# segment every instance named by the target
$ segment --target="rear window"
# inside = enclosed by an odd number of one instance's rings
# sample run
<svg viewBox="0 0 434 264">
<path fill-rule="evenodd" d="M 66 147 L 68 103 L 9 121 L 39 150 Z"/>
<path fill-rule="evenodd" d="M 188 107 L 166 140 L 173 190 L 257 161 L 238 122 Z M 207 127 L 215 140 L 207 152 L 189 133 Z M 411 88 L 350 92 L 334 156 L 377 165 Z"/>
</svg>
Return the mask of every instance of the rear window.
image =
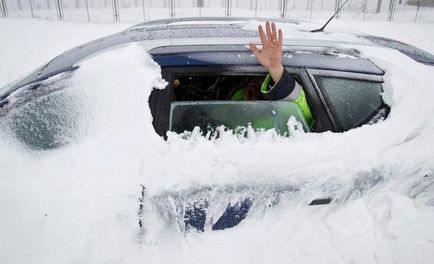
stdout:
<svg viewBox="0 0 434 264">
<path fill-rule="evenodd" d="M 329 107 L 335 116 L 339 124 L 343 130 L 348 130 L 365 123 L 374 116 L 383 105 L 383 102 L 381 97 L 382 89 L 381 83 L 369 81 L 334 77 L 314 76 L 320 88 Z"/>
</svg>

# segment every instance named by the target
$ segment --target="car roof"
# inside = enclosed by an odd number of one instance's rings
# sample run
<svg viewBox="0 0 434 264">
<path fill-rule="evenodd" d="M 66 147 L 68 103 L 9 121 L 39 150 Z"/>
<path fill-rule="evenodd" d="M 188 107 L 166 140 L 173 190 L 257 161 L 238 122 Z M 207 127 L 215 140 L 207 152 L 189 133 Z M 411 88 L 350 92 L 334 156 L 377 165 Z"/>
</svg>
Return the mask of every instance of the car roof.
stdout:
<svg viewBox="0 0 434 264">
<path fill-rule="evenodd" d="M 235 17 L 184 17 L 182 18 L 178 18 L 164 19 L 149 21 L 132 26 L 126 29 L 126 31 L 131 30 L 141 29 L 153 27 L 158 26 L 165 26 L 178 25 L 182 23 L 193 25 L 204 24 L 218 24 L 222 23 L 229 24 L 243 23 L 247 21 L 252 20 L 262 22 L 268 21 L 272 22 L 289 23 L 295 24 L 306 23 L 312 23 L 311 21 L 305 20 L 282 19 L 270 18 L 257 18 Z"/>
<path fill-rule="evenodd" d="M 0 97 L 1 100 L 17 89 L 27 84 L 48 78 L 61 72 L 69 71 L 76 68 L 76 64 L 88 56 L 114 46 L 135 42 L 148 41 L 153 45 L 146 45 L 155 48 L 152 52 L 154 56 L 160 51 L 173 47 L 173 53 L 178 47 L 205 45 L 210 47 L 209 51 L 213 51 L 217 46 L 240 45 L 259 41 L 256 31 L 245 27 L 247 25 L 270 19 L 250 18 L 178 18 L 180 19 L 160 20 L 143 23 L 129 28 L 123 31 L 87 43 L 67 51 L 56 57 L 31 75 L 8 88 Z M 338 54 L 348 54 L 348 49 L 341 48 L 355 43 L 341 40 L 325 39 L 310 37 L 313 33 L 309 33 L 309 29 L 313 29 L 319 25 L 308 21 L 282 20 L 274 19 L 273 21 L 284 23 L 294 27 L 295 32 L 300 33 L 302 37 L 284 39 L 284 45 L 288 48 L 297 49 L 302 52 L 311 47 L 310 55 L 295 55 L 294 66 L 312 66 L 315 61 L 328 63 L 322 64 L 321 68 L 331 67 L 333 62 L 325 50 L 334 50 L 334 58 L 340 57 Z M 367 60 L 360 58 L 358 54 L 351 54 L 353 61 L 348 63 L 349 67 L 354 70 L 361 67 L 362 72 L 377 74 L 383 74 L 375 65 Z M 375 45 L 365 38 L 361 38 L 357 45 Z M 312 58 L 325 58 L 320 61 Z M 315 48 L 318 52 L 312 52 Z M 248 50 L 244 46 L 244 51 Z M 302 59 L 306 56 L 310 58 Z M 349 61 L 349 57 L 344 60 Z M 338 70 L 346 69 L 334 68 Z M 165 49 L 157 49 L 163 47 Z"/>
</svg>

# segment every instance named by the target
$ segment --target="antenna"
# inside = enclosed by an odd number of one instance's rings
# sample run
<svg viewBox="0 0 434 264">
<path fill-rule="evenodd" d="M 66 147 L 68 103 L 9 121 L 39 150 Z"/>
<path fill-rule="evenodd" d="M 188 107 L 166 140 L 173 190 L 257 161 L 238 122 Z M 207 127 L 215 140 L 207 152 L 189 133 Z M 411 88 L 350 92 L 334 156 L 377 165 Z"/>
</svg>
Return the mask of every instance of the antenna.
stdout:
<svg viewBox="0 0 434 264">
<path fill-rule="evenodd" d="M 332 16 L 321 28 L 310 31 L 311 33 L 322 32 L 323 32 L 325 28 L 338 13 L 346 4 L 349 0 L 346 0 L 338 9 Z"/>
</svg>

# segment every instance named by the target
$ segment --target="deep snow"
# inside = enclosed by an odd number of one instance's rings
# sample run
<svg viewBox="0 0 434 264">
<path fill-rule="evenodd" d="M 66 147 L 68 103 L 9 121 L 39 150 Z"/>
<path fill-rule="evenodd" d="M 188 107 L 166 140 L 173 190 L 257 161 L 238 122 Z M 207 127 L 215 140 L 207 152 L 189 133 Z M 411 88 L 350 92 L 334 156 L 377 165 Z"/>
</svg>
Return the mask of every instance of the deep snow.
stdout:
<svg viewBox="0 0 434 264">
<path fill-rule="evenodd" d="M 278 137 L 273 131 L 250 133 L 248 138 L 238 138 L 229 133 L 211 141 L 194 133 L 186 140 L 182 135 L 170 134 L 167 142 L 158 137 L 152 128 L 147 99 L 153 86 L 161 86 L 160 69 L 147 55 L 144 46 L 133 44 L 100 54 L 83 61 L 70 81 L 71 88 L 64 92 L 79 96 L 84 107 L 78 113 L 83 131 L 74 143 L 55 151 L 37 152 L 23 149 L 5 130 L 0 131 L 0 227 L 0 263 L 187 263 L 431 263 L 434 259 L 434 174 L 434 144 L 433 99 L 434 68 L 420 64 L 397 52 L 385 49 L 360 47 L 364 55 L 386 70 L 384 100 L 393 107 L 388 119 L 372 126 L 367 125 L 344 133 L 297 134 L 289 138 Z M 23 20 L 1 19 L 0 23 L 1 49 L 7 60 L 0 60 L 0 86 L 17 78 L 56 55 L 47 45 L 64 49 L 98 36 L 119 30 L 119 25 L 90 25 Z M 213 186 L 217 194 L 211 198 L 224 204 L 249 195 L 256 195 L 258 206 L 253 207 L 248 217 L 235 228 L 214 232 L 207 229 L 204 233 L 180 232 L 175 221 L 171 222 L 157 213 L 158 205 L 167 205 L 169 211 L 175 202 L 173 192 L 184 193 Z M 284 186 L 297 186 L 299 191 L 284 197 L 279 205 L 266 209 L 261 205 L 266 202 L 263 193 Z M 305 206 L 311 199 L 331 195 L 336 201 L 326 206 Z M 141 184 L 146 186 L 143 228 L 138 225 Z M 419 45 L 433 48 L 433 42 L 418 35 L 413 41 L 422 40 Z M 406 25 L 412 32 L 430 35 L 416 25 Z M 210 208 L 209 216 L 218 216 L 223 208 Z M 241 186 L 245 192 L 227 192 L 232 186 Z M 40 31 L 50 33 L 49 38 L 37 39 Z M 387 34 L 392 35 L 393 30 L 396 26 L 391 23 Z M 69 35 L 77 36 L 77 40 L 71 41 Z M 90 31 L 82 35 L 84 27 Z"/>
</svg>

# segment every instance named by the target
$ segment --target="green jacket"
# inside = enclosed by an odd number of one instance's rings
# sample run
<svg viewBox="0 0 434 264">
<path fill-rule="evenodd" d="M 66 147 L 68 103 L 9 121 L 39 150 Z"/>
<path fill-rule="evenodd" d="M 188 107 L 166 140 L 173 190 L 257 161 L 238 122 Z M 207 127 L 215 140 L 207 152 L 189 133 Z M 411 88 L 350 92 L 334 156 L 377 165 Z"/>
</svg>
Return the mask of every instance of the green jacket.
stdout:
<svg viewBox="0 0 434 264">
<path fill-rule="evenodd" d="M 314 119 L 306 98 L 304 91 L 302 88 L 288 72 L 285 70 L 280 80 L 275 84 L 272 79 L 270 74 L 268 74 L 262 83 L 260 90 L 264 97 L 270 100 L 285 100 L 293 102 L 297 104 L 305 119 L 310 128 L 312 128 L 314 123 Z M 243 87 L 243 88 L 237 91 L 231 98 L 231 100 L 242 100 L 247 87 Z"/>
</svg>

